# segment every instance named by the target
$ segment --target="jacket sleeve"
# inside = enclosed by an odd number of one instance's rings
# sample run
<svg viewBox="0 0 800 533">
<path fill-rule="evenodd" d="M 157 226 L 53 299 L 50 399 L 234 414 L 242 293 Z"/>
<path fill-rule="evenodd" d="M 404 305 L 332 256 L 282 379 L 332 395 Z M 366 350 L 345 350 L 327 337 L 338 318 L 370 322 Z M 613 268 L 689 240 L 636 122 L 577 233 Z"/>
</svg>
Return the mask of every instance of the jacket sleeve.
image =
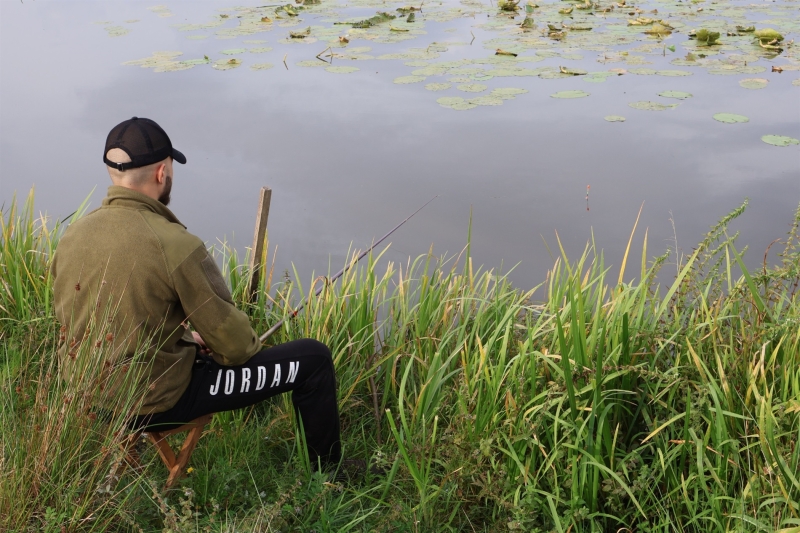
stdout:
<svg viewBox="0 0 800 533">
<path fill-rule="evenodd" d="M 230 292 L 216 264 L 202 244 L 180 263 L 172 273 L 173 282 L 188 320 L 213 352 L 215 360 L 222 365 L 231 366 L 243 364 L 261 348 L 258 336 L 251 326 L 247 315 L 234 306 Z"/>
</svg>

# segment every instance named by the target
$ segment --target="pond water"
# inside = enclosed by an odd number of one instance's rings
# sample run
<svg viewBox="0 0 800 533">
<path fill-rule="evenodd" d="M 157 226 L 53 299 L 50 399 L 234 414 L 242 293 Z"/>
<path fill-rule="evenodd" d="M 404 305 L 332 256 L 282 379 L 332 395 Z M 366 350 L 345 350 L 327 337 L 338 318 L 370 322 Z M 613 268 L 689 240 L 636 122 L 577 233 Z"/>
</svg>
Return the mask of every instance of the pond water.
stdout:
<svg viewBox="0 0 800 533">
<path fill-rule="evenodd" d="M 63 2 L 0 2 L 0 199 L 4 203 L 36 186 L 37 207 L 54 216 L 67 216 L 93 190 L 91 205 L 98 206 L 109 182 L 100 155 L 110 127 L 136 114 L 161 123 L 189 163 L 176 169 L 172 208 L 189 229 L 211 244 L 223 237 L 240 249 L 250 244 L 259 188 L 273 188 L 269 227 L 279 272 L 294 262 L 302 273 L 338 269 L 350 244 L 363 248 L 432 197 L 440 197 L 393 236 L 388 258 L 399 261 L 428 251 L 458 253 L 465 244 L 471 210 L 474 263 L 506 270 L 519 263 L 510 278 L 523 287 L 541 282 L 552 263 L 545 242 L 557 252 L 556 231 L 568 253 L 577 258 L 592 234 L 611 265 L 619 265 L 638 212 L 643 207 L 632 251 L 636 265 L 646 227 L 650 257 L 672 248 L 688 254 L 713 223 L 749 196 L 749 209 L 735 224 L 752 265 L 759 265 L 770 241 L 784 237 L 800 198 L 800 145 L 775 146 L 763 140 L 791 143 L 800 136 L 800 45 L 786 44 L 800 38 L 800 1 L 719 1 L 577 2 L 538 0 L 539 5 L 503 12 L 495 0 L 425 2 L 409 23 L 401 2 L 332 2 L 285 9 L 242 0 L 237 8 L 210 2 Z M 756 38 L 748 27 L 777 29 L 784 41 Z M 697 29 L 711 30 L 704 43 L 688 36 Z"/>
</svg>

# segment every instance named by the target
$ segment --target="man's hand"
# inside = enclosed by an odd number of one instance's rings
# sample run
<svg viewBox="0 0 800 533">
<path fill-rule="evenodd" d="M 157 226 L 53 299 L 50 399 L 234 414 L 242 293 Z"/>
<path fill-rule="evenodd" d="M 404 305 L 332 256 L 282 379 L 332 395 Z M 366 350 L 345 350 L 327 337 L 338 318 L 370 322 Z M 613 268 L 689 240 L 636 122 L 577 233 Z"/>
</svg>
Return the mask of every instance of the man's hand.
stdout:
<svg viewBox="0 0 800 533">
<path fill-rule="evenodd" d="M 202 338 L 198 332 L 192 331 L 192 335 L 195 342 L 200 345 L 202 354 L 207 355 L 211 353 L 205 342 Z"/>
</svg>

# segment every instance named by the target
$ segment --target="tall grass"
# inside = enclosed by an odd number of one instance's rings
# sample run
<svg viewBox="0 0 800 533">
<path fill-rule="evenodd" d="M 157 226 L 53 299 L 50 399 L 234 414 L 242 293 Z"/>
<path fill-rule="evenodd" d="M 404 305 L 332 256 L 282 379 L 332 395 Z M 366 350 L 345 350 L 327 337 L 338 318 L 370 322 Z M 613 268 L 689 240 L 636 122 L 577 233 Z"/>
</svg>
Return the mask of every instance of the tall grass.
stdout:
<svg viewBox="0 0 800 533">
<path fill-rule="evenodd" d="M 69 448 L 82 433 L 72 424 L 42 426 L 33 403 L 21 401 L 18 395 L 48 389 L 41 401 L 50 410 L 63 403 L 65 384 L 40 379 L 52 369 L 57 330 L 50 309 L 46 259 L 24 267 L 18 257 L 57 243 L 57 228 L 27 224 L 21 236 L 5 230 L 19 220 L 31 220 L 32 202 L 18 214 L 13 207 L 3 213 L 2 282 L 28 269 L 31 288 L 23 295 L 4 289 L 3 359 L 25 359 L 26 365 L 3 365 L 1 428 L 3 479 L 0 483 L 0 510 L 10 530 L 37 530 L 228 531 L 609 531 L 797 531 L 800 526 L 800 339 L 798 208 L 778 263 L 751 273 L 727 225 L 746 210 L 744 204 L 716 224 L 680 267 L 674 281 L 663 288 L 656 283 L 667 256 L 647 258 L 647 236 L 635 276 L 608 265 L 592 241 L 577 259 L 562 251 L 543 283 L 531 290 L 515 289 L 504 275 L 473 266 L 468 250 L 456 257 L 421 256 L 402 265 L 371 257 L 331 285 L 321 276 L 306 284 L 296 276 L 266 277 L 256 303 L 248 303 L 246 271 L 233 250 L 220 246 L 234 298 L 261 332 L 308 299 L 306 310 L 269 340 L 273 343 L 309 336 L 327 343 L 335 354 L 345 454 L 365 457 L 385 468 L 386 474 L 343 486 L 305 473 L 287 397 L 239 412 L 219 414 L 192 458 L 193 471 L 177 493 L 160 492 L 166 473 L 150 450 L 144 450 L 148 464 L 140 474 L 129 471 L 110 489 L 114 508 L 100 504 L 87 487 L 103 484 L 113 458 L 101 452 L 113 448 L 114 429 L 96 426 L 103 439 L 84 445 L 92 464 L 71 458 Z M 23 313 L 8 303 L 23 298 L 35 305 Z M 21 491 L 35 477 L 39 493 Z M 43 445 L 44 440 L 66 442 L 59 450 Z M 618 264 L 633 262 L 627 252 Z M 59 504 L 59 492 L 71 496 Z M 91 482 L 71 483 L 78 476 Z"/>
</svg>

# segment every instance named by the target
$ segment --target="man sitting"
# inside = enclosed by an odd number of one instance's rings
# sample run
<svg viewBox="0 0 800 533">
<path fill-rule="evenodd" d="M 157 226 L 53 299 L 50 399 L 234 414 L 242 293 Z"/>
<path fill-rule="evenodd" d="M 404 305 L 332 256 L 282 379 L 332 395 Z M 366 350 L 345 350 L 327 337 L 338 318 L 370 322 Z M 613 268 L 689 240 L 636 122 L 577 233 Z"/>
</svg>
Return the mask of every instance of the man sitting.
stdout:
<svg viewBox="0 0 800 533">
<path fill-rule="evenodd" d="M 173 147 L 165 131 L 152 120 L 134 117 L 115 126 L 108 135 L 103 158 L 112 182 L 101 207 L 72 223 L 61 238 L 52 265 L 56 314 L 65 335 L 58 352 L 62 376 L 68 380 L 75 365 L 75 347 L 83 340 L 101 303 L 114 309 L 106 339 L 113 343 L 113 365 L 123 366 L 132 360 L 144 338 L 146 371 L 137 379 L 144 396 L 133 425 L 137 428 L 167 431 L 203 415 L 245 407 L 291 390 L 293 404 L 300 415 L 312 465 L 332 468 L 340 461 L 341 451 L 335 372 L 329 348 L 314 339 L 302 339 L 263 350 L 246 314 L 236 308 L 220 271 L 201 240 L 188 232 L 169 209 L 174 160 L 185 165 L 186 157 Z M 105 391 L 110 400 L 116 391 L 112 382 Z"/>
</svg>

